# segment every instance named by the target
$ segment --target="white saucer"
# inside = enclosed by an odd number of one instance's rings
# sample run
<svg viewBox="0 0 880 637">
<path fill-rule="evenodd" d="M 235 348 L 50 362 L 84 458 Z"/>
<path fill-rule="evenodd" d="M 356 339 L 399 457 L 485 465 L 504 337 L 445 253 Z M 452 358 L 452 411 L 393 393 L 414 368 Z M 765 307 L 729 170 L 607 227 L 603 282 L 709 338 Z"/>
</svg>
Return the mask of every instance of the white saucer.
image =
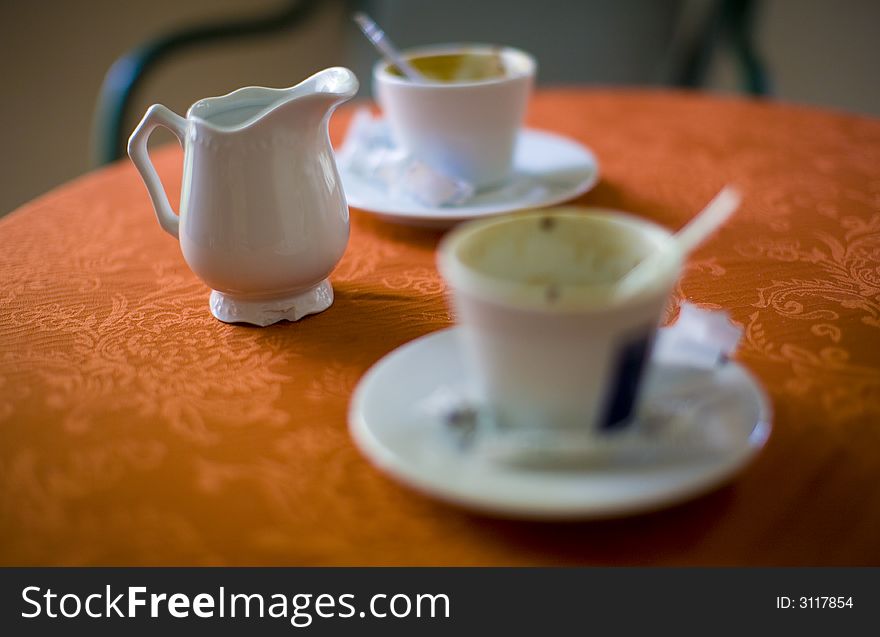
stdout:
<svg viewBox="0 0 880 637">
<path fill-rule="evenodd" d="M 525 129 L 520 134 L 515 153 L 513 175 L 505 185 L 478 193 L 465 203 L 457 206 L 430 207 L 410 198 L 392 196 L 382 186 L 346 169 L 340 165 L 339 169 L 348 205 L 395 222 L 428 227 L 447 227 L 463 220 L 524 209 L 546 207 L 572 199 L 588 191 L 597 183 L 599 172 L 597 160 L 590 150 L 574 140 L 544 131 Z"/>
<path fill-rule="evenodd" d="M 723 405 L 699 412 L 700 426 L 720 430 L 726 439 L 739 441 L 708 453 L 684 455 L 650 463 L 620 461 L 540 470 L 499 463 L 449 443 L 443 417 L 421 408 L 441 386 L 463 391 L 466 383 L 455 327 L 418 338 L 387 355 L 365 374 L 354 393 L 349 414 L 350 431 L 358 447 L 377 467 L 403 483 L 433 497 L 466 508 L 505 517 L 536 519 L 583 519 L 616 517 L 654 510 L 690 499 L 721 485 L 745 466 L 763 448 L 770 431 L 770 405 L 758 384 L 744 368 L 732 361 L 710 371 L 653 363 L 646 379 L 644 405 L 697 378 L 724 396 Z"/>
</svg>

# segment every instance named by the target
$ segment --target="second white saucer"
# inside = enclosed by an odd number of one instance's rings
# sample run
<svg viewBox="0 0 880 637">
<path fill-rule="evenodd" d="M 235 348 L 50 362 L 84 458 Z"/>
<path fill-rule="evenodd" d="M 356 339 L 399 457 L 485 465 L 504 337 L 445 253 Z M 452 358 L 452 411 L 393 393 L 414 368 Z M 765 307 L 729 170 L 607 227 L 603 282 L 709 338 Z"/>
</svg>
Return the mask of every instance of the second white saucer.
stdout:
<svg viewBox="0 0 880 637">
<path fill-rule="evenodd" d="M 570 200 L 590 190 L 597 183 L 599 174 L 598 162 L 590 150 L 576 141 L 553 133 L 525 128 L 520 134 L 515 152 L 513 174 L 507 183 L 496 188 L 480 192 L 465 203 L 457 206 L 426 206 L 411 198 L 391 196 L 382 186 L 340 166 L 340 173 L 347 201 L 350 206 L 375 214 L 390 221 L 428 227 L 447 227 L 463 220 L 524 209 L 546 207 Z"/>
<path fill-rule="evenodd" d="M 724 399 L 691 415 L 700 430 L 709 429 L 722 444 L 707 452 L 674 455 L 657 462 L 634 462 L 625 457 L 581 467 L 569 465 L 539 470 L 500 463 L 452 444 L 443 418 L 422 408 L 441 387 L 465 395 L 469 390 L 455 327 L 421 337 L 395 350 L 373 366 L 361 380 L 353 396 L 349 414 L 350 431 L 358 447 L 373 464 L 401 482 L 428 495 L 459 506 L 505 517 L 540 519 L 582 519 L 615 517 L 653 510 L 687 500 L 722 485 L 748 463 L 763 448 L 770 431 L 770 406 L 759 385 L 743 367 L 732 361 L 709 371 L 652 363 L 648 373 L 643 403 L 656 403 L 685 390 L 700 396 L 712 393 Z"/>
</svg>

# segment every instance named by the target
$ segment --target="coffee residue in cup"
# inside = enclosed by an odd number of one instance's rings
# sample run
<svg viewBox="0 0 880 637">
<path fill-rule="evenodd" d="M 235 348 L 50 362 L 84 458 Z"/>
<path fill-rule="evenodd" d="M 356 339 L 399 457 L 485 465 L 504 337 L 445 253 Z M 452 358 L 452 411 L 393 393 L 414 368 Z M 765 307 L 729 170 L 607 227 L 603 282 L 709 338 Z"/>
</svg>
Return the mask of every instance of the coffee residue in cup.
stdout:
<svg viewBox="0 0 880 637">
<path fill-rule="evenodd" d="M 504 77 L 508 73 L 500 53 L 455 53 L 424 56 L 410 56 L 406 60 L 422 74 L 431 80 L 450 83 L 484 81 Z M 388 69 L 391 74 L 400 77 L 404 77 L 397 67 L 392 66 Z"/>
<path fill-rule="evenodd" d="M 465 264 L 486 276 L 523 284 L 533 289 L 542 288 L 542 296 L 549 302 L 560 299 L 567 287 L 602 286 L 612 285 L 653 249 L 652 240 L 638 227 L 610 216 L 594 216 L 575 214 L 540 214 L 524 223 L 514 218 L 505 223 L 497 223 L 463 244 L 459 251 L 459 257 Z"/>
</svg>

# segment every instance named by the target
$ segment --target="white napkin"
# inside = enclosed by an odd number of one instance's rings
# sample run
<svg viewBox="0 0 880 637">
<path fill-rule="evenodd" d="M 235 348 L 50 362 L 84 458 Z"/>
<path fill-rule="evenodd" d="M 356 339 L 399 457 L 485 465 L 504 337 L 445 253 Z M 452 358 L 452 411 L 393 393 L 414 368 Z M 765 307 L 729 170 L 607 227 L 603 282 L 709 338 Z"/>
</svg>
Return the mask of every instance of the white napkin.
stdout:
<svg viewBox="0 0 880 637">
<path fill-rule="evenodd" d="M 354 115 L 343 144 L 337 153 L 337 160 L 341 168 L 374 183 L 388 192 L 393 197 L 405 197 L 431 207 L 460 205 L 471 198 L 475 191 L 472 184 L 436 170 L 394 145 L 387 124 L 380 118 L 374 118 L 368 108 L 360 108 Z"/>
<path fill-rule="evenodd" d="M 671 326 L 659 331 L 653 350 L 652 360 L 666 364 L 679 364 L 708 369 L 725 361 L 735 350 L 743 334 L 743 329 L 731 323 L 728 312 L 703 310 L 692 304 L 683 301 L 680 307 L 680 311 L 677 321 Z"/>
</svg>

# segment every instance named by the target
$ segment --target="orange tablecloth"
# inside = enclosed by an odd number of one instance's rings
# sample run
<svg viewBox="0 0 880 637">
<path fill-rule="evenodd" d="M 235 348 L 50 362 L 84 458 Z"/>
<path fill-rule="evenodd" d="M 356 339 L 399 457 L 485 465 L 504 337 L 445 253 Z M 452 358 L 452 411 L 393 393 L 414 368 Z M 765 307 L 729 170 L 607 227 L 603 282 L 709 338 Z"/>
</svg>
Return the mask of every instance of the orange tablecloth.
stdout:
<svg viewBox="0 0 880 637">
<path fill-rule="evenodd" d="M 763 381 L 775 405 L 775 430 L 765 451 L 732 485 L 692 503 L 650 515 L 618 521 L 570 524 L 523 523 L 482 518 L 431 501 L 388 480 L 358 455 L 347 434 L 346 409 L 354 385 L 367 367 L 398 345 L 451 323 L 434 262 L 435 232 L 388 225 L 355 210 L 349 250 L 332 278 L 338 298 L 329 311 L 301 322 L 260 329 L 219 323 L 207 311 L 208 290 L 188 271 L 177 245 L 160 230 L 134 168 L 126 161 L 61 187 L 0 221 L 0 564 L 880 564 L 880 121 L 798 107 L 670 92 L 568 90 L 540 93 L 530 108 L 530 124 L 578 138 L 592 147 L 601 161 L 602 182 L 578 202 L 632 210 L 676 229 L 726 182 L 736 182 L 748 193 L 736 220 L 690 260 L 677 294 L 703 306 L 727 308 L 747 332 L 737 357 Z M 177 148 L 160 151 L 155 161 L 175 200 L 182 168 Z M 334 116 L 334 138 L 338 141 L 348 114 Z"/>
</svg>

